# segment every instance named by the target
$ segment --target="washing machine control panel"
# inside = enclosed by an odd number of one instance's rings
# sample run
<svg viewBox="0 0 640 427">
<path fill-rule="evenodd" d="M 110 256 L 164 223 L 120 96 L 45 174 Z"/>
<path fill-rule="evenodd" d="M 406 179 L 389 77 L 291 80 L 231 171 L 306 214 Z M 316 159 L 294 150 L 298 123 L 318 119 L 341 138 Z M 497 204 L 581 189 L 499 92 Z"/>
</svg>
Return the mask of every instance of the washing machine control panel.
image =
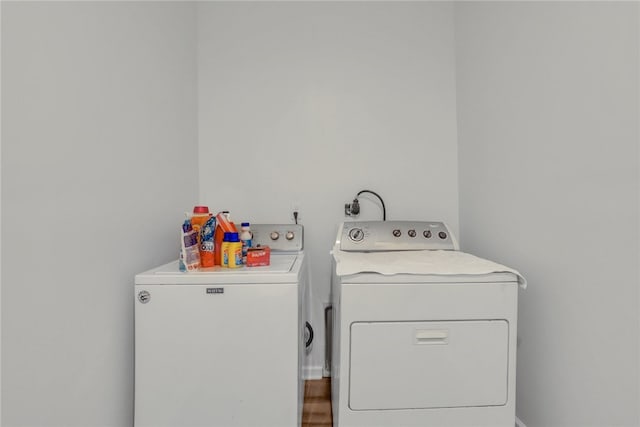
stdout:
<svg viewBox="0 0 640 427">
<path fill-rule="evenodd" d="M 428 221 L 358 221 L 343 223 L 340 245 L 340 250 L 362 252 L 416 250 L 458 250 L 459 248 L 455 238 L 445 223 Z"/>
<path fill-rule="evenodd" d="M 259 224 L 251 223 L 252 238 L 252 246 L 269 246 L 272 251 L 298 251 L 303 250 L 303 226 L 296 224 Z"/>
</svg>

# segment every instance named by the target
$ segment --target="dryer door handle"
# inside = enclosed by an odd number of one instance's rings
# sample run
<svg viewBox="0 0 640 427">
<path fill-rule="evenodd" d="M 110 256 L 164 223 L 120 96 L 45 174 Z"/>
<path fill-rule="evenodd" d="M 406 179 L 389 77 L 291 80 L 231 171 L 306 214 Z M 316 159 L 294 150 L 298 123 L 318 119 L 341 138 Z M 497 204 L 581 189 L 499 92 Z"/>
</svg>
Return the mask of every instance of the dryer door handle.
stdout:
<svg viewBox="0 0 640 427">
<path fill-rule="evenodd" d="M 414 344 L 422 345 L 425 344 L 448 344 L 448 330 L 444 330 L 440 329 L 436 330 L 428 329 L 423 329 L 419 330 L 415 330 L 414 339 Z"/>
</svg>

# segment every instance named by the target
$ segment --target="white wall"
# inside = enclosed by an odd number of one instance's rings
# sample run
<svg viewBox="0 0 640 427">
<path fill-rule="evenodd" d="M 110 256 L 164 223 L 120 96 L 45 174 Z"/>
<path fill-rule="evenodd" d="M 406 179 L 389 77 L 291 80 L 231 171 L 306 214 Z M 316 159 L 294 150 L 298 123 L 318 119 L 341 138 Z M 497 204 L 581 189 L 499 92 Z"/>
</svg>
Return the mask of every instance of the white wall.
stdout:
<svg viewBox="0 0 640 427">
<path fill-rule="evenodd" d="M 521 269 L 532 285 L 521 294 L 518 413 L 528 427 L 564 425 L 638 425 L 638 217 L 638 93 L 638 3 L 456 3 L 446 3 L 181 3 L 2 3 L 2 195 L 2 426 L 125 426 L 133 423 L 132 280 L 136 272 L 176 257 L 175 231 L 183 210 L 200 201 L 217 210 L 230 209 L 237 221 L 286 222 L 294 201 L 300 206 L 313 277 L 318 335 L 312 363 L 322 364 L 321 302 L 328 300 L 329 252 L 344 205 L 359 189 L 370 188 L 384 196 L 390 219 L 444 219 L 458 232 L 458 168 L 460 184 L 460 215 L 462 248 Z M 363 200 L 363 220 L 380 217 L 376 204 Z M 459 156 L 456 141 L 456 82 L 458 94 Z"/>
<path fill-rule="evenodd" d="M 196 52 L 194 4 L 109 2 L 2 2 L 2 426 L 132 426 L 133 402 L 133 278 L 136 272 L 176 258 L 182 210 L 197 198 Z"/>
<path fill-rule="evenodd" d="M 313 323 L 317 331 L 312 364 L 318 368 L 324 363 L 322 302 L 329 301 L 330 267 L 329 251 L 335 238 L 336 225 L 344 219 L 343 208 L 361 188 L 379 192 L 388 207 L 388 219 L 444 219 L 457 232 L 458 215 L 453 18 L 453 3 L 256 2 L 224 3 L 198 3 L 199 149 L 200 199 L 214 210 L 229 209 L 235 221 L 268 222 L 290 222 L 292 202 L 298 202 L 305 231 L 306 253 L 310 256 L 315 310 Z M 382 214 L 371 198 L 363 197 L 361 219 L 380 219 Z"/>
<path fill-rule="evenodd" d="M 477 2 L 456 4 L 456 29 L 461 241 L 463 250 L 474 252 L 519 269 L 529 279 L 530 288 L 520 294 L 517 414 L 527 426 L 636 426 L 640 423 L 638 411 L 639 391 L 638 223 L 639 217 L 638 171 L 639 61 L 638 3 L 588 2 Z"/>
</svg>

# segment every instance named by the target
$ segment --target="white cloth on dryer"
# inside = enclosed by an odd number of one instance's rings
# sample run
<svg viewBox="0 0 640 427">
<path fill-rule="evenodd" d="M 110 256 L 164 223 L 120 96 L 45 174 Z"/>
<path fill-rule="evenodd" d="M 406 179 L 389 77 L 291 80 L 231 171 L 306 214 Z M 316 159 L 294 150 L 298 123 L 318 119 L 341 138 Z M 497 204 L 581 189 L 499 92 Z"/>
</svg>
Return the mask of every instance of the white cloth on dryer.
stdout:
<svg viewBox="0 0 640 427">
<path fill-rule="evenodd" d="M 464 252 L 445 250 L 400 251 L 382 252 L 351 252 L 343 251 L 335 246 L 331 252 L 336 262 L 336 275 L 343 276 L 366 272 L 371 272 L 385 275 L 406 274 L 455 275 L 478 275 L 503 272 L 512 273 L 517 276 L 518 283 L 524 290 L 527 286 L 527 282 L 523 275 L 511 268 Z"/>
</svg>

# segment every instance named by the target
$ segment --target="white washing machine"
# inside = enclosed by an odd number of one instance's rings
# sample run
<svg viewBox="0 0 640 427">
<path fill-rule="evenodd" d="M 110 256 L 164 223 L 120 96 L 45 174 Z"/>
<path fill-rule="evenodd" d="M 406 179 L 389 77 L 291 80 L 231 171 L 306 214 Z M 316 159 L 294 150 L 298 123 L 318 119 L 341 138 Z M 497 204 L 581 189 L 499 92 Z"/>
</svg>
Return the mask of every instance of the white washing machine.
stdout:
<svg viewBox="0 0 640 427">
<path fill-rule="evenodd" d="M 512 269 L 459 251 L 456 240 L 444 223 L 405 221 L 344 222 L 339 229 L 333 252 L 332 302 L 333 306 L 332 402 L 334 427 L 361 426 L 485 426 L 515 426 L 516 349 L 517 335 L 517 302 L 519 285 L 527 285 L 521 275 Z"/>
<path fill-rule="evenodd" d="M 307 266 L 303 251 L 302 225 L 284 225 L 252 224 L 255 245 L 259 243 L 267 244 L 272 248 L 270 266 L 233 269 L 215 268 L 197 272 L 180 273 L 176 261 L 137 275 L 135 279 L 135 402 L 134 423 L 136 427 L 269 426 L 278 427 L 299 426 L 301 422 L 304 387 L 302 375 L 304 355 L 305 298 Z"/>
</svg>

